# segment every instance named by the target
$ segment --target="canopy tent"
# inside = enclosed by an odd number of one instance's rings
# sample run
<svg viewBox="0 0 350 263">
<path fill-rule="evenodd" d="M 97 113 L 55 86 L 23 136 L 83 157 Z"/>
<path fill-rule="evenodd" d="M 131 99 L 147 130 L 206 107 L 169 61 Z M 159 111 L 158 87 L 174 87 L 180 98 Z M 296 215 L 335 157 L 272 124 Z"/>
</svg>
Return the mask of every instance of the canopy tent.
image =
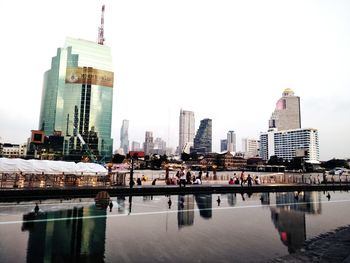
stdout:
<svg viewBox="0 0 350 263">
<path fill-rule="evenodd" d="M 39 160 L 30 160 L 18 159 L 0 158 L 0 173 L 18 173 L 43 174 L 60 174 L 85 175 L 96 175 L 100 176 L 103 175 L 107 175 L 107 169 L 102 166 L 102 165 L 94 163 L 86 163 L 80 162 L 78 163 L 61 161 Z"/>
</svg>

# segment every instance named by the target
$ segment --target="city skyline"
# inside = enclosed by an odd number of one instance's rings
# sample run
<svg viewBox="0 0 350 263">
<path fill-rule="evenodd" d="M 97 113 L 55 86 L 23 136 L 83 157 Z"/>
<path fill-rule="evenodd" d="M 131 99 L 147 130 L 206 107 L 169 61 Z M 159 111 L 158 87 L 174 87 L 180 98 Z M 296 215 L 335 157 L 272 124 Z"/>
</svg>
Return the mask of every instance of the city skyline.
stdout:
<svg viewBox="0 0 350 263">
<path fill-rule="evenodd" d="M 97 41 L 102 3 L 106 4 L 105 19 L 105 45 L 111 47 L 115 77 L 113 100 L 112 135 L 114 142 L 113 150 L 119 149 L 120 124 L 124 118 L 130 120 L 129 140 L 143 142 L 145 131 L 152 131 L 155 137 L 162 137 L 174 150 L 178 145 L 178 113 L 181 108 L 195 112 L 195 130 L 199 128 L 199 121 L 206 118 L 213 119 L 213 151 L 220 151 L 220 139 L 224 139 L 228 130 L 234 129 L 239 143 L 243 137 L 259 138 L 260 133 L 268 130 L 268 121 L 283 90 L 290 87 L 301 100 L 301 128 L 318 128 L 321 160 L 350 157 L 349 149 L 350 139 L 347 135 L 350 129 L 347 119 L 349 114 L 350 56 L 350 20 L 348 16 L 350 5 L 347 1 L 322 1 L 315 3 L 276 1 L 221 2 L 181 1 L 174 3 L 155 1 L 126 3 L 107 1 L 91 1 L 88 6 L 84 1 L 53 1 L 49 3 L 42 1 L 31 3 L 23 1 L 1 1 L 0 6 L 0 21 L 5 39 L 0 50 L 1 59 L 0 64 L 3 78 L 0 94 L 2 101 L 0 105 L 0 142 L 24 143 L 30 135 L 30 130 L 37 129 L 44 72 L 50 67 L 51 59 L 67 37 L 79 38 L 90 41 Z M 16 81 L 20 78 L 26 82 Z"/>
</svg>

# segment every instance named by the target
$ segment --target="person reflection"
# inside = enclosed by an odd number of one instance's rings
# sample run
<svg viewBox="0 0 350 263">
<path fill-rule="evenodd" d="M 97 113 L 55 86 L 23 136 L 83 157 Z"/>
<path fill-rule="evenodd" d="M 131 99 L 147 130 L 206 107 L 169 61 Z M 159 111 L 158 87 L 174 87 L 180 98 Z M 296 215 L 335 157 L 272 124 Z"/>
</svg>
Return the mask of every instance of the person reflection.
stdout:
<svg viewBox="0 0 350 263">
<path fill-rule="evenodd" d="M 244 193 L 241 193 L 242 201 L 245 201 Z"/>
<path fill-rule="evenodd" d="M 172 201 L 171 202 L 171 197 L 169 196 L 168 204 L 168 208 L 171 209 Z"/>
<path fill-rule="evenodd" d="M 110 200 L 109 206 L 110 212 L 112 212 L 113 204 L 112 200 L 111 202 Z"/>
<path fill-rule="evenodd" d="M 220 206 L 221 200 L 219 195 L 217 199 L 218 206 Z"/>
<path fill-rule="evenodd" d="M 129 199 L 129 215 L 131 213 L 132 209 L 132 197 L 130 194 Z"/>
<path fill-rule="evenodd" d="M 331 197 L 331 196 L 329 192 L 328 193 L 326 196 L 328 200 L 329 202 Z"/>
<path fill-rule="evenodd" d="M 117 197 L 118 211 L 118 213 L 124 213 L 125 209 L 125 197 L 123 196 L 119 197 Z"/>
</svg>

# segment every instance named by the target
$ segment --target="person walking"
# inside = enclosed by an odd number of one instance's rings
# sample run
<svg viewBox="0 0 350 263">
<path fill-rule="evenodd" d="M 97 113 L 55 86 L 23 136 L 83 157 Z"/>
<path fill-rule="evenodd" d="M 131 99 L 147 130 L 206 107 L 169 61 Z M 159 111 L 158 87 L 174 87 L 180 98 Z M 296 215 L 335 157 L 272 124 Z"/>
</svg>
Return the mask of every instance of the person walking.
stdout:
<svg viewBox="0 0 350 263">
<path fill-rule="evenodd" d="M 244 171 L 242 171 L 240 177 L 240 183 L 243 188 L 244 178 Z"/>
<path fill-rule="evenodd" d="M 253 179 L 250 175 L 249 173 L 247 179 L 248 187 L 251 187 L 252 185 L 252 181 Z"/>
</svg>

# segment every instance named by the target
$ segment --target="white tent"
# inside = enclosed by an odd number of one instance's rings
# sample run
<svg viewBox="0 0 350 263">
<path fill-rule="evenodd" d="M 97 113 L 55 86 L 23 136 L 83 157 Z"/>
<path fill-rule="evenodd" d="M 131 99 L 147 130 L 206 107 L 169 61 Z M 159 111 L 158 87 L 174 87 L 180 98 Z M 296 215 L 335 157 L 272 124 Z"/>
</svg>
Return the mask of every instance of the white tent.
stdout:
<svg viewBox="0 0 350 263">
<path fill-rule="evenodd" d="M 87 175 L 96 175 L 100 176 L 103 175 L 107 175 L 107 169 L 102 166 L 102 165 L 94 163 L 79 163 L 59 161 L 39 160 L 28 160 L 18 159 L 0 158 L 0 173 L 18 173 L 43 174 L 62 174 Z"/>
</svg>

